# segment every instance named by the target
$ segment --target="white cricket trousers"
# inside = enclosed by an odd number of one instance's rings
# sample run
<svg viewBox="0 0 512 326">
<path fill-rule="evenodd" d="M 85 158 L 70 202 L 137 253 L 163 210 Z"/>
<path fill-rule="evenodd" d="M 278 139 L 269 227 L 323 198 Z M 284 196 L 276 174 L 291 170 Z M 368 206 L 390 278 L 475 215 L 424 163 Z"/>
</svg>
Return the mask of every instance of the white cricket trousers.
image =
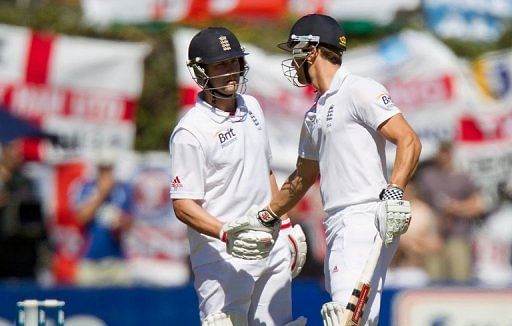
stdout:
<svg viewBox="0 0 512 326">
<path fill-rule="evenodd" d="M 238 312 L 248 316 L 248 326 L 258 325 L 275 326 L 281 326 L 292 320 L 291 288 L 290 253 L 285 235 L 281 234 L 269 256 L 262 260 L 251 261 L 230 257 L 225 260 L 198 266 L 194 270 L 194 285 L 198 296 L 200 315 L 201 320 L 210 314 L 217 312 Z"/>
<path fill-rule="evenodd" d="M 325 285 L 333 300 L 345 307 L 351 295 L 352 290 L 362 274 L 366 261 L 369 256 L 375 238 L 380 236 L 374 223 L 378 202 L 368 203 L 350 206 L 327 217 L 324 223 L 326 228 L 327 253 L 324 263 Z M 379 315 L 381 295 L 387 269 L 398 247 L 398 239 L 391 244 L 383 247 L 376 269 L 371 281 L 371 291 L 363 317 L 367 321 L 366 325 L 377 325 Z"/>
</svg>

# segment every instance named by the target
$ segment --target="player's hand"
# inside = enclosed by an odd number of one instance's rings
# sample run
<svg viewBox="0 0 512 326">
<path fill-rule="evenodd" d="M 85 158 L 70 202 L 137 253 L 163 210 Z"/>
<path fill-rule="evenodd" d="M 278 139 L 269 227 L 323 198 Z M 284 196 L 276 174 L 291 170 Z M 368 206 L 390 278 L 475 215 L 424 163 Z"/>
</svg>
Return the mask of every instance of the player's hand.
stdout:
<svg viewBox="0 0 512 326">
<path fill-rule="evenodd" d="M 291 256 L 290 267 L 292 275 L 292 279 L 299 275 L 305 263 L 307 254 L 307 244 L 305 235 L 300 225 L 296 225 L 292 227 L 291 222 L 288 218 L 287 220 L 282 221 L 282 232 L 286 232 L 287 237 Z"/>
<path fill-rule="evenodd" d="M 252 206 L 244 216 L 230 222 L 224 224 L 220 233 L 219 238 L 227 243 L 227 252 L 235 257 L 250 260 L 262 259 L 268 256 L 277 238 L 281 223 L 279 218 L 273 225 L 267 226 L 261 223 L 258 218 L 260 212 L 256 206 Z"/>
<path fill-rule="evenodd" d="M 410 223 L 411 217 L 410 202 L 402 200 L 404 192 L 398 185 L 390 184 L 380 192 L 379 197 L 382 201 L 376 215 L 375 223 L 383 242 L 386 246 L 392 242 L 397 237 L 406 232 Z"/>
<path fill-rule="evenodd" d="M 323 304 L 321 309 L 321 313 L 323 321 L 323 326 L 335 326 L 342 325 L 343 316 L 344 312 L 344 309 L 340 303 L 336 302 L 328 302 Z"/>
<path fill-rule="evenodd" d="M 386 246 L 390 244 L 397 237 L 406 232 L 410 224 L 411 216 L 410 202 L 403 200 L 385 200 L 380 203 L 376 214 L 375 223 L 381 238 Z"/>
<path fill-rule="evenodd" d="M 226 238 L 225 238 L 227 253 L 235 257 L 247 260 L 258 260 L 267 258 L 274 244 L 274 240 L 270 234 L 263 231 L 246 230 L 235 233 L 229 232 L 225 232 Z"/>
</svg>

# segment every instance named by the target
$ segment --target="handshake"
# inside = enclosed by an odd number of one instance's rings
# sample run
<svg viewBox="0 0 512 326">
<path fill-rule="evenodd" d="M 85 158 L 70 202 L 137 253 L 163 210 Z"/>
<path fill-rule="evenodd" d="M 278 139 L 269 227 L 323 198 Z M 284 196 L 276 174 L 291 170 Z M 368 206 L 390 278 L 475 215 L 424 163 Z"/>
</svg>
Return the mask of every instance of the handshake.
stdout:
<svg viewBox="0 0 512 326">
<path fill-rule="evenodd" d="M 235 257 L 247 260 L 258 260 L 268 257 L 279 234 L 281 228 L 287 232 L 288 245 L 290 252 L 290 269 L 293 277 L 296 277 L 301 271 L 305 263 L 307 251 L 306 237 L 300 225 L 292 226 L 289 220 L 281 224 L 281 219 L 267 207 L 267 208 L 259 210 L 256 206 L 252 206 L 244 216 L 233 221 L 224 224 L 219 234 L 219 238 L 226 243 L 227 252 L 231 255 Z"/>
<path fill-rule="evenodd" d="M 281 219 L 268 208 L 260 210 L 255 206 L 252 206 L 244 216 L 230 222 L 224 224 L 220 232 L 219 237 L 222 241 L 226 242 L 227 252 L 234 257 L 250 260 L 255 260 L 262 259 L 268 256 L 280 231 Z"/>
</svg>

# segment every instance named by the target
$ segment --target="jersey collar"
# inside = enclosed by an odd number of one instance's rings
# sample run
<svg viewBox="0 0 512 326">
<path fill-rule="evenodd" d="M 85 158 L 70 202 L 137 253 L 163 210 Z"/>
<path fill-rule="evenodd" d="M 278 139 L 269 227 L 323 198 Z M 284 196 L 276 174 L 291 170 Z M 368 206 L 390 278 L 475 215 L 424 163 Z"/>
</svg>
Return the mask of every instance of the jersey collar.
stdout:
<svg viewBox="0 0 512 326">
<path fill-rule="evenodd" d="M 198 96 L 196 100 L 197 106 L 203 110 L 200 111 L 205 114 L 212 120 L 218 123 L 222 123 L 230 119 L 233 122 L 241 121 L 245 119 L 248 112 L 248 110 L 243 99 L 244 98 L 237 93 L 236 98 L 237 108 L 234 114 L 219 109 L 211 105 Z"/>
<path fill-rule="evenodd" d="M 340 89 L 342 84 L 347 76 L 348 76 L 349 72 L 347 69 L 341 66 L 337 71 L 334 76 L 333 79 L 330 84 L 329 88 L 325 94 L 325 95 L 330 94 L 336 92 Z"/>
</svg>

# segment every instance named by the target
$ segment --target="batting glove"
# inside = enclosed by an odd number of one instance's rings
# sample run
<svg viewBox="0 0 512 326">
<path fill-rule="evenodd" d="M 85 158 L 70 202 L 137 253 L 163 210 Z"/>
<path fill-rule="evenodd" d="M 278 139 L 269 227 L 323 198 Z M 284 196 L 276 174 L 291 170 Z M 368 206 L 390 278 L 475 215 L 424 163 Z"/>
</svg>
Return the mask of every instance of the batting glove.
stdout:
<svg viewBox="0 0 512 326">
<path fill-rule="evenodd" d="M 282 221 L 281 228 L 282 232 L 287 232 L 288 242 L 291 256 L 290 267 L 292 278 L 294 278 L 299 275 L 302 270 L 306 260 L 307 252 L 307 244 L 305 235 L 300 225 L 296 225 L 292 227 L 292 223 L 289 219 L 285 219 L 287 220 Z"/>
<path fill-rule="evenodd" d="M 261 223 L 258 218 L 260 212 L 256 206 L 252 206 L 245 215 L 233 221 L 224 224 L 218 237 L 227 244 L 227 252 L 235 257 L 250 260 L 254 260 L 267 258 L 277 238 L 280 227 L 280 218 L 271 226 L 266 226 Z"/>
<path fill-rule="evenodd" d="M 323 325 L 326 326 L 336 326 L 341 325 L 342 319 L 343 319 L 344 309 L 340 303 L 336 302 L 328 302 L 324 304 L 323 305 L 321 309 L 321 313 L 323 321 Z"/>
<path fill-rule="evenodd" d="M 404 191 L 399 187 L 395 185 L 389 185 L 384 189 L 383 189 L 379 196 L 382 201 L 378 207 L 375 220 L 375 224 L 383 241 L 386 246 L 390 244 L 394 239 L 407 231 L 411 220 L 411 215 L 410 202 L 408 201 L 402 200 Z"/>
</svg>

